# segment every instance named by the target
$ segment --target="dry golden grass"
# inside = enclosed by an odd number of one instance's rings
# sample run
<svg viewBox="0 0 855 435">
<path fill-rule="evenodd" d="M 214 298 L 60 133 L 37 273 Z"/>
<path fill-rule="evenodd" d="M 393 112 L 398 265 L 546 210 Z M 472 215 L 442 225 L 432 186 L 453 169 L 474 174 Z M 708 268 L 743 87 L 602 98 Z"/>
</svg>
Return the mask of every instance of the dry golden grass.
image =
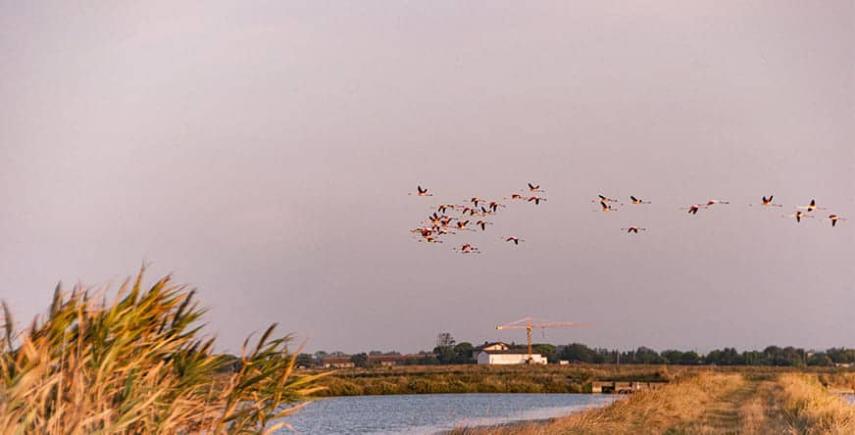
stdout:
<svg viewBox="0 0 855 435">
<path fill-rule="evenodd" d="M 842 398 L 827 391 L 817 379 L 816 375 L 800 374 L 781 374 L 778 380 L 779 392 L 777 396 L 784 415 L 790 427 L 791 432 L 803 434 L 855 434 L 855 407 L 845 402 Z"/>
<path fill-rule="evenodd" d="M 515 434 L 522 435 L 561 434 L 620 434 L 624 433 L 645 434 L 659 434 L 669 430 L 681 432 L 704 433 L 710 428 L 705 429 L 705 413 L 709 405 L 721 399 L 721 397 L 739 390 L 746 383 L 741 375 L 710 372 L 698 372 L 658 389 L 636 393 L 625 400 L 620 400 L 609 406 L 584 412 L 553 420 L 547 423 L 535 423 L 486 428 L 458 429 L 457 434 Z"/>
<path fill-rule="evenodd" d="M 163 278 L 146 291 L 141 288 L 142 270 L 134 282 L 125 282 L 113 303 L 97 302 L 89 292 L 78 289 L 65 296 L 58 287 L 46 319 L 19 333 L 15 331 L 9 310 L 4 303 L 5 335 L 0 342 L 0 434 L 225 433 L 269 433 L 285 424 L 278 420 L 294 411 L 292 404 L 318 388 L 313 385 L 319 376 L 298 376 L 293 372 L 295 359 L 287 348 L 289 337 L 273 337 L 273 325 L 262 335 L 254 346 L 245 343 L 239 372 L 217 375 L 224 359 L 212 354 L 214 340 L 199 338 L 199 322 L 203 313 L 192 300 L 193 292 L 172 284 L 169 277 Z"/>
<path fill-rule="evenodd" d="M 456 430 L 457 434 L 505 434 L 528 435 L 555 434 L 659 434 L 663 433 L 684 434 L 855 434 L 855 408 L 837 395 L 831 393 L 818 381 L 816 373 L 773 372 L 765 374 L 750 370 L 746 375 L 730 372 L 702 372 L 696 375 L 687 373 L 684 378 L 655 391 L 641 392 L 607 407 L 584 412 L 546 422 L 532 423 L 484 428 L 467 428 Z"/>
<path fill-rule="evenodd" d="M 760 434 L 766 423 L 766 407 L 762 397 L 753 397 L 743 403 L 739 408 L 739 416 L 741 423 L 741 432 L 746 435 L 751 434 Z"/>
</svg>

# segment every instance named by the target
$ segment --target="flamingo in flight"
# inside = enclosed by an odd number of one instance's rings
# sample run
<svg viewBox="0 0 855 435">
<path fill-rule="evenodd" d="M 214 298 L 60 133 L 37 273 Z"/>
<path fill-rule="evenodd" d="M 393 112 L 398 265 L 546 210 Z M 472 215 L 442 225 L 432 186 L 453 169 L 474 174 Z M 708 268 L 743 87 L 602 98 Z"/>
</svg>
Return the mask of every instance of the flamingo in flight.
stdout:
<svg viewBox="0 0 855 435">
<path fill-rule="evenodd" d="M 437 207 L 437 211 L 444 214 L 447 210 L 451 209 L 452 210 L 456 210 L 459 206 L 455 204 L 441 204 Z"/>
<path fill-rule="evenodd" d="M 601 211 L 604 213 L 612 212 L 616 210 L 609 204 L 604 200 L 602 200 L 599 202 L 601 209 Z"/>
<path fill-rule="evenodd" d="M 602 194 L 598 194 L 599 201 L 602 202 L 615 202 L 613 203 L 619 202 L 618 200 L 611 198 L 608 197 Z"/>
<path fill-rule="evenodd" d="M 803 206 L 797 208 L 805 210 L 808 212 L 812 212 L 816 210 L 824 210 L 824 208 L 821 208 L 817 206 L 815 199 L 812 199 L 808 206 Z"/>
<path fill-rule="evenodd" d="M 647 204 L 651 204 L 651 202 L 640 199 L 632 195 L 630 195 L 630 197 L 632 204 L 637 205 Z"/>
<path fill-rule="evenodd" d="M 547 201 L 547 199 L 542 197 L 534 196 L 532 196 L 527 199 L 528 202 L 533 202 L 536 204 L 534 205 L 539 205 L 541 201 Z"/>
<path fill-rule="evenodd" d="M 813 218 L 813 216 L 801 210 L 797 210 L 794 214 L 784 217 L 790 217 L 795 218 L 797 223 L 801 222 L 803 218 Z"/>
<path fill-rule="evenodd" d="M 423 227 L 419 227 L 421 228 L 416 228 L 410 231 L 414 233 L 419 233 L 421 237 L 425 238 L 430 236 L 433 234 L 433 230 L 431 228 Z"/>
<path fill-rule="evenodd" d="M 486 230 L 486 226 L 489 225 L 493 225 L 491 224 L 493 223 L 482 220 L 480 220 L 476 222 L 477 227 L 478 226 L 484 231 Z"/>
<path fill-rule="evenodd" d="M 433 194 L 429 192 L 428 188 L 424 188 L 419 185 L 418 187 L 417 185 L 417 190 L 416 195 L 419 196 L 433 196 Z"/>
<path fill-rule="evenodd" d="M 545 192 L 545 191 L 541 189 L 539 184 L 534 184 L 530 182 L 527 184 L 530 192 L 536 193 L 540 193 Z"/>
<path fill-rule="evenodd" d="M 641 231 L 646 231 L 647 229 L 642 227 L 634 226 L 631 226 L 623 228 L 620 230 L 626 231 L 627 233 L 631 233 L 638 234 L 640 230 Z"/>
<path fill-rule="evenodd" d="M 470 216 L 474 216 L 477 212 L 477 210 L 473 208 L 467 207 L 463 207 L 462 212 L 463 216 L 464 215 L 468 214 Z"/>
<path fill-rule="evenodd" d="M 471 244 L 470 243 L 466 243 L 457 248 L 454 249 L 462 254 L 480 253 L 479 249 Z"/>
<path fill-rule="evenodd" d="M 769 195 L 768 197 L 764 195 L 764 196 L 761 197 L 761 206 L 766 207 L 782 207 L 782 205 L 773 202 L 774 195 Z M 749 204 L 752 205 L 753 207 L 753 204 Z"/>
<path fill-rule="evenodd" d="M 848 220 L 836 214 L 830 214 L 828 217 L 829 221 L 830 220 L 832 228 L 833 227 L 835 227 L 838 221 L 843 221 Z"/>
<path fill-rule="evenodd" d="M 466 230 L 468 228 L 466 228 L 469 222 L 469 220 L 462 221 L 458 220 L 458 221 L 456 224 L 458 229 L 462 230 Z"/>
<path fill-rule="evenodd" d="M 515 244 L 513 245 L 519 245 L 520 242 L 524 242 L 524 240 L 514 236 L 509 236 L 504 240 L 507 242 L 511 242 Z"/>
<path fill-rule="evenodd" d="M 707 206 L 705 206 L 698 204 L 693 204 L 688 207 L 688 214 L 697 215 L 697 214 L 701 208 L 707 208 Z"/>
<path fill-rule="evenodd" d="M 707 201 L 706 206 L 708 207 L 719 204 L 725 205 L 729 205 L 731 203 L 727 201 L 718 200 L 714 199 L 711 199 Z"/>
</svg>

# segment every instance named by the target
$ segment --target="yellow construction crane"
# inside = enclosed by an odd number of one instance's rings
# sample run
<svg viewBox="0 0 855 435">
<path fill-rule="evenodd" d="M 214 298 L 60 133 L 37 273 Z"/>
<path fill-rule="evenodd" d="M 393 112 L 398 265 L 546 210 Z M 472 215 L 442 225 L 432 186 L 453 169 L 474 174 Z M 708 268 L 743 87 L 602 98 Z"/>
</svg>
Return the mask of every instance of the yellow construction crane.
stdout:
<svg viewBox="0 0 855 435">
<path fill-rule="evenodd" d="M 588 326 L 587 324 L 574 322 L 553 322 L 539 321 L 531 317 L 527 317 L 516 321 L 499 325 L 495 328 L 498 330 L 525 329 L 527 336 L 527 349 L 528 353 L 527 358 L 527 363 L 532 363 L 532 331 L 535 329 L 539 329 L 544 330 L 548 328 L 571 328 Z"/>
</svg>

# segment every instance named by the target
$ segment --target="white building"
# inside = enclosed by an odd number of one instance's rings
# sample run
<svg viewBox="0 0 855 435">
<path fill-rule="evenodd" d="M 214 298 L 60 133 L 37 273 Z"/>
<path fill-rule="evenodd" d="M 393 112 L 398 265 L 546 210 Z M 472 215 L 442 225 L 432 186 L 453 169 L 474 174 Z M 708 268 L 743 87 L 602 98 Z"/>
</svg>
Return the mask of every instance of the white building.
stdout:
<svg viewBox="0 0 855 435">
<path fill-rule="evenodd" d="M 524 352 L 504 350 L 498 351 L 483 350 L 477 354 L 477 364 L 482 365 L 504 365 L 525 364 L 529 358 L 528 354 Z M 547 359 L 539 354 L 531 354 L 531 364 L 547 364 Z"/>
</svg>

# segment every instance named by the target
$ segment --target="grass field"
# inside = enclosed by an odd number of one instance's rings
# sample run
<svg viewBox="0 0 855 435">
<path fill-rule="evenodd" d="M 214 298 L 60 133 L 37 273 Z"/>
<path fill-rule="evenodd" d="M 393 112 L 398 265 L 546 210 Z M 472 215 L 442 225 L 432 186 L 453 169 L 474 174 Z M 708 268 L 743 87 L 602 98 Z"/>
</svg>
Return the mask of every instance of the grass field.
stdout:
<svg viewBox="0 0 855 435">
<path fill-rule="evenodd" d="M 324 382 L 327 388 L 315 395 L 329 396 L 448 393 L 583 393 L 590 392 L 591 381 L 614 381 L 667 382 L 678 378 L 683 375 L 713 370 L 720 373 L 734 373 L 763 376 L 791 373 L 809 373 L 815 375 L 820 383 L 840 391 L 852 391 L 855 386 L 855 373 L 847 369 L 825 368 L 751 367 L 740 366 L 728 367 L 644 365 L 598 365 L 575 364 L 566 366 L 490 366 L 468 365 L 378 367 L 366 369 L 346 369 L 334 371 Z"/>
<path fill-rule="evenodd" d="M 802 434 L 855 434 L 855 409 L 819 381 L 821 374 L 778 370 L 738 370 L 685 370 L 675 381 L 660 389 L 636 393 L 626 400 L 616 402 L 610 406 L 579 413 L 550 421 L 485 428 L 462 428 L 453 432 L 459 435 L 491 434 L 524 435 L 557 434 L 757 434 L 783 433 Z"/>
<path fill-rule="evenodd" d="M 583 393 L 590 392 L 591 382 L 597 380 L 656 381 L 670 381 L 674 375 L 674 369 L 678 372 L 686 369 L 661 366 L 608 366 L 604 365 L 542 366 L 500 366 L 454 365 L 450 366 L 409 366 L 340 370 L 324 380 L 325 389 L 315 394 L 321 396 L 381 395 L 396 394 L 457 393 Z"/>
</svg>

